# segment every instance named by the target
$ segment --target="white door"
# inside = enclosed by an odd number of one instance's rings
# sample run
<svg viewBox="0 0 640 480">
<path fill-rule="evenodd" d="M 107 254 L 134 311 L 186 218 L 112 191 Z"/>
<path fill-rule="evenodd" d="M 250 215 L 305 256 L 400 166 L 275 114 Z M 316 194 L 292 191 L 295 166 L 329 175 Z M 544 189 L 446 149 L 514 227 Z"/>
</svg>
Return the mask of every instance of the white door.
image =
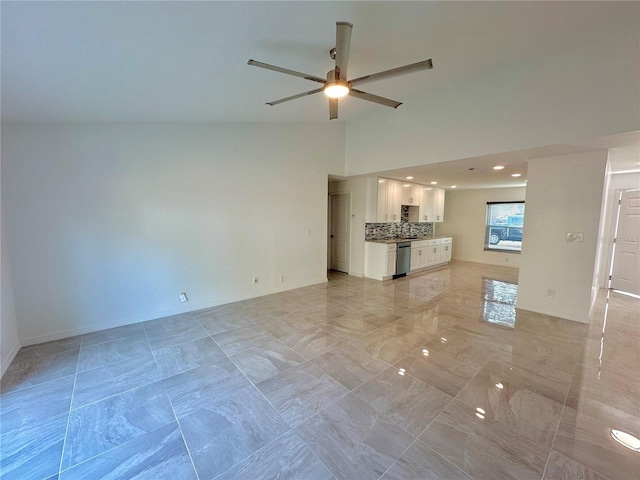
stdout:
<svg viewBox="0 0 640 480">
<path fill-rule="evenodd" d="M 640 190 L 630 190 L 622 193 L 616 237 L 611 282 L 611 288 L 640 296 Z"/>
<path fill-rule="evenodd" d="M 349 218 L 350 194 L 331 194 L 331 230 L 330 234 L 331 248 L 331 269 L 347 273 L 349 272 L 349 244 L 350 240 L 349 229 L 350 223 Z"/>
</svg>

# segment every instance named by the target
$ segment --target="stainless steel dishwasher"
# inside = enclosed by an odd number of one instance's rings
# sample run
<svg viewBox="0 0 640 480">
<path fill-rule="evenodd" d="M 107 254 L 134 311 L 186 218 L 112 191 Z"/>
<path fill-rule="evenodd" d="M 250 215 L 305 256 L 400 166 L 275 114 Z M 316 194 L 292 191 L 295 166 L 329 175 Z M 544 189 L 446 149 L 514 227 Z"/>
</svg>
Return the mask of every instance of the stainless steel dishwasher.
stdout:
<svg viewBox="0 0 640 480">
<path fill-rule="evenodd" d="M 397 278 L 405 276 L 409 272 L 410 268 L 411 246 L 411 241 L 397 243 L 396 266 L 396 272 L 393 278 Z"/>
</svg>

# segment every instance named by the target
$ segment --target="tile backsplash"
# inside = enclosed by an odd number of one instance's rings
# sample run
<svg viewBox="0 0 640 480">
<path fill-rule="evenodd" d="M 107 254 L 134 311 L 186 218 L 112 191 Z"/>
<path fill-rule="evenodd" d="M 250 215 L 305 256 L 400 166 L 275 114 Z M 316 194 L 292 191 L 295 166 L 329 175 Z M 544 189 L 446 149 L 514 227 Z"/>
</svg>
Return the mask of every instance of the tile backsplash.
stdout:
<svg viewBox="0 0 640 480">
<path fill-rule="evenodd" d="M 389 239 L 399 237 L 413 236 L 420 237 L 429 237 L 434 235 L 434 227 L 433 223 L 417 223 L 396 222 L 392 223 L 365 223 L 365 240 L 370 240 Z"/>
</svg>

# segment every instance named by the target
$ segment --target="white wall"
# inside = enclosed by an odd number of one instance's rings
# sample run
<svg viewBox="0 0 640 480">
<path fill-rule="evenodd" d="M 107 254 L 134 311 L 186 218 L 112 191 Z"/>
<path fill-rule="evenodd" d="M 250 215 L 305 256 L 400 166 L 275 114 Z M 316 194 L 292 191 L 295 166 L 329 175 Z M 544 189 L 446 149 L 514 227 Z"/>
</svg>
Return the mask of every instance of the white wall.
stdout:
<svg viewBox="0 0 640 480">
<path fill-rule="evenodd" d="M 0 376 L 3 375 L 20 348 L 20 344 L 18 340 L 11 274 L 11 269 L 6 240 L 6 231 L 3 224 L 0 229 L 1 243 L 1 250 L 0 267 L 1 271 L 0 288 L 0 303 L 1 307 L 0 314 Z M 4 224 L 4 215 L 1 223 Z"/>
<path fill-rule="evenodd" d="M 520 254 L 512 253 L 484 251 L 486 211 L 487 202 L 518 201 L 525 200 L 525 187 L 510 188 L 478 189 L 447 191 L 445 198 L 445 221 L 441 223 L 436 223 L 436 235 L 451 235 L 454 239 L 452 254 L 452 259 L 457 260 L 502 266 L 520 267 Z M 527 218 L 528 204 L 525 208 L 525 223 Z"/>
<path fill-rule="evenodd" d="M 24 345 L 196 309 L 326 281 L 327 174 L 344 175 L 344 125 L 343 124 L 62 124 L 2 125 L 2 195 L 13 275 L 13 286 L 19 338 Z M 179 293 L 187 292 L 190 302 L 181 304 Z M 286 284 L 278 284 L 278 275 L 285 275 Z M 259 276 L 259 285 L 252 285 L 252 276 Z"/>
<path fill-rule="evenodd" d="M 517 307 L 524 309 L 587 323 L 592 301 L 592 289 L 596 267 L 596 255 L 598 246 L 600 218 L 608 155 L 606 151 L 593 152 L 534 160 L 528 163 L 525 222 L 523 236 L 526 240 L 521 253 Z M 584 242 L 577 243 L 565 241 L 567 232 L 579 232 L 584 234 Z M 555 298 L 547 297 L 548 289 L 555 290 Z"/>
<path fill-rule="evenodd" d="M 330 182 L 329 187 L 330 193 L 350 193 L 351 197 L 350 245 L 350 268 L 348 273 L 353 276 L 364 277 L 364 253 L 365 223 L 375 221 L 375 210 L 377 207 L 377 177 L 355 177 L 342 181 Z"/>
<path fill-rule="evenodd" d="M 525 57 L 520 64 L 487 71 L 483 73 L 410 98 L 399 98 L 406 103 L 397 109 L 379 109 L 372 115 L 350 121 L 347 126 L 346 175 L 366 174 L 397 168 L 429 164 L 564 143 L 571 143 L 590 138 L 640 130 L 638 75 L 640 68 L 640 46 L 636 24 L 629 28 L 625 26 L 569 44 L 566 49 L 550 51 L 538 58 Z M 438 68 L 438 59 L 434 57 L 434 69 Z"/>
</svg>

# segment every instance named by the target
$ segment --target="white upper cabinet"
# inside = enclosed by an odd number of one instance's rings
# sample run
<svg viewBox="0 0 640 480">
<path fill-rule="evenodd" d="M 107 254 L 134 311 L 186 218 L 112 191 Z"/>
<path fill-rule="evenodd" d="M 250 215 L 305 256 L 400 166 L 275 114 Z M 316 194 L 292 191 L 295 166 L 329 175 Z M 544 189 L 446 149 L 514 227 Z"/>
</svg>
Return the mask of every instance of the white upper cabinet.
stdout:
<svg viewBox="0 0 640 480">
<path fill-rule="evenodd" d="M 401 205 L 418 206 L 420 203 L 421 190 L 421 186 L 416 184 L 408 183 L 402 183 L 401 188 Z"/>
<path fill-rule="evenodd" d="M 433 193 L 434 187 L 421 186 L 421 193 L 419 213 L 419 222 L 434 222 L 433 207 Z"/>
<path fill-rule="evenodd" d="M 434 217 L 433 221 L 438 222 L 444 222 L 444 208 L 445 194 L 445 190 L 441 188 L 433 188 L 433 209 L 432 213 Z"/>
<path fill-rule="evenodd" d="M 383 178 L 378 178 L 378 199 L 377 220 L 379 223 L 394 222 L 400 222 L 401 204 L 400 198 L 402 185 L 399 181 Z"/>
<path fill-rule="evenodd" d="M 418 222 L 442 222 L 444 218 L 444 206 L 445 190 L 441 188 L 403 182 L 385 178 L 378 178 L 377 218 L 377 223 L 401 222 L 401 205 L 419 206 Z"/>
</svg>

